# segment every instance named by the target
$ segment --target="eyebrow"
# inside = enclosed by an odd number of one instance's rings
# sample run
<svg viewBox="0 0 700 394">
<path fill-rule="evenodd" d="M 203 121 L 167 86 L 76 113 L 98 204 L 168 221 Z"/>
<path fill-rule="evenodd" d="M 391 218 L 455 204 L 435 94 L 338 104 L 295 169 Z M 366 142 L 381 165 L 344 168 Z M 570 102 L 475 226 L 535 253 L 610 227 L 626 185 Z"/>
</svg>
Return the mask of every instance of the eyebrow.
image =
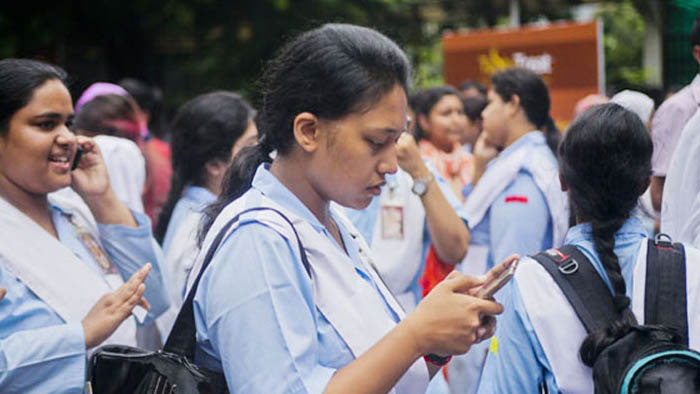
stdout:
<svg viewBox="0 0 700 394">
<path fill-rule="evenodd" d="M 35 116 L 32 118 L 43 118 L 56 119 L 60 119 L 65 115 L 55 112 L 46 112 L 48 113 L 43 113 Z M 67 115 L 67 119 L 72 120 L 74 117 L 74 115 L 75 114 L 71 113 Z"/>
<path fill-rule="evenodd" d="M 399 130 L 391 128 L 383 128 L 379 127 L 377 128 L 371 128 L 367 131 L 372 132 L 382 132 L 386 134 L 394 135 L 399 134 L 400 134 L 408 129 L 405 126 L 403 130 Z"/>
</svg>

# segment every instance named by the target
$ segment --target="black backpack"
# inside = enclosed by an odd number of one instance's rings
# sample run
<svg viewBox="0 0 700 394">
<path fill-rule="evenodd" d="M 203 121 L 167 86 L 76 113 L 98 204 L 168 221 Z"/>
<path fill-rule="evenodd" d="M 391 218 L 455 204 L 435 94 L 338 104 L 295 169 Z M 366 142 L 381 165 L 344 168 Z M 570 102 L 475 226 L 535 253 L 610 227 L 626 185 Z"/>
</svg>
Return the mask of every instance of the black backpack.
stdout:
<svg viewBox="0 0 700 394">
<path fill-rule="evenodd" d="M 700 393 L 700 353 L 688 348 L 688 337 L 685 254 L 682 244 L 663 241 L 658 236 L 655 241 L 648 243 L 647 267 L 645 289 L 645 323 L 635 327 L 605 348 L 596 359 L 593 368 L 593 376 L 596 394 L 681 394 Z M 551 249 L 533 256 L 551 275 L 569 301 L 588 333 L 604 330 L 618 315 L 615 308 L 611 292 L 586 256 L 574 246 L 566 245 L 558 249 Z"/>
</svg>

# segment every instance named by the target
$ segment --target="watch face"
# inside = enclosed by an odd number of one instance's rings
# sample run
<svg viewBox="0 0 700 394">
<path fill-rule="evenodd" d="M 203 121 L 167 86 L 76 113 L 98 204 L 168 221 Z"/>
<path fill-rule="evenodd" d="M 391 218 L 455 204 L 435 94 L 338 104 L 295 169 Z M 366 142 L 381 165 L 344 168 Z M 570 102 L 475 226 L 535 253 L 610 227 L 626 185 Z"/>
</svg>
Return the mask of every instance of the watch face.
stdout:
<svg viewBox="0 0 700 394">
<path fill-rule="evenodd" d="M 416 181 L 413 186 L 412 189 L 413 193 L 418 194 L 416 195 L 421 196 L 426 193 L 427 187 L 427 186 L 425 182 L 420 181 Z"/>
</svg>

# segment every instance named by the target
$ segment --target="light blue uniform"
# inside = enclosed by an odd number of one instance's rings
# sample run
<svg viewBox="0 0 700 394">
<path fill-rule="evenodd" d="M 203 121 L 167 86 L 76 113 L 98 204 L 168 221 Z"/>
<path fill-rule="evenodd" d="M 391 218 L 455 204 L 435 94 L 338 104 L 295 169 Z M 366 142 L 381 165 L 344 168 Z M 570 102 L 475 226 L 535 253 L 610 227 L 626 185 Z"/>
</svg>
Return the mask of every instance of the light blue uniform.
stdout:
<svg viewBox="0 0 700 394">
<path fill-rule="evenodd" d="M 550 393 L 558 393 L 558 387 L 553 375 L 551 366 L 526 311 L 517 282 L 513 281 L 499 292 L 505 308 L 504 313 L 498 317 L 498 324 L 495 336 L 498 341 L 498 353 L 489 352 L 478 390 L 478 394 L 523 393 L 539 393 L 539 387 L 544 380 Z M 618 257 L 622 275 L 627 285 L 627 295 L 631 297 L 633 292 L 632 278 L 640 243 L 646 239 L 646 230 L 642 221 L 633 216 L 615 235 L 615 253 Z M 612 286 L 597 254 L 590 231 L 590 225 L 586 223 L 571 228 L 566 235 L 565 244 L 575 245 L 586 255 L 612 292 Z M 520 264 L 539 264 L 528 258 Z"/>
<path fill-rule="evenodd" d="M 315 304 L 311 281 L 294 246 L 277 232 L 257 221 L 246 220 L 225 239 L 201 278 L 194 301 L 194 311 L 197 333 L 196 363 L 215 370 L 224 370 L 230 392 L 241 393 L 321 393 L 336 370 L 355 360 L 353 354 L 335 329 L 319 312 Z M 250 189 L 242 199 L 266 196 L 292 213 L 308 221 L 320 237 L 326 237 L 340 248 L 334 238 L 301 201 L 277 180 L 265 167 L 261 165 L 256 173 Z M 354 273 L 376 287 L 363 267 L 359 253 L 359 246 L 339 220 L 335 220 L 338 226 L 348 254 L 354 264 Z M 398 323 L 398 318 L 382 296 L 387 313 Z M 257 203 L 251 202 L 247 207 L 254 207 Z"/>
<path fill-rule="evenodd" d="M 193 212 L 201 213 L 207 206 L 216 201 L 217 196 L 204 187 L 194 186 L 187 186 L 184 190 L 182 196 L 178 201 L 175 206 L 167 226 L 167 230 L 163 239 L 163 250 L 167 255 L 167 251 L 172 247 L 172 240 L 175 233 L 185 218 Z"/>
<path fill-rule="evenodd" d="M 478 223 L 470 223 L 471 239 L 466 259 L 461 263 L 461 271 L 474 274 L 483 274 L 482 269 L 487 270 L 510 255 L 516 253 L 522 256 L 553 247 L 554 222 L 545 195 L 536 182 L 533 174 L 523 165 L 514 178 L 497 196 Z M 460 393 L 475 393 L 483 362 L 482 352 L 486 351 L 488 343 L 482 343 L 473 347 L 467 355 L 455 357 L 448 367 L 449 373 L 449 384 L 452 391 Z M 487 165 L 487 170 L 480 181 L 489 181 L 489 177 L 499 176 L 497 171 L 488 172 L 494 165 L 523 149 L 531 149 L 534 153 L 526 160 L 543 161 L 542 167 L 557 169 L 556 158 L 546 144 L 545 136 L 537 130 L 524 135 L 504 150 Z M 501 301 L 502 290 L 496 294 L 496 300 Z M 467 203 L 474 189 L 470 188 Z"/>
<path fill-rule="evenodd" d="M 514 180 L 501 192 L 482 219 L 471 231 L 471 245 L 485 245 L 489 247 L 489 253 L 487 267 L 492 268 L 495 263 L 503 260 L 511 254 L 516 253 L 523 255 L 534 253 L 551 247 L 553 240 L 553 221 L 544 195 L 535 182 L 533 176 L 526 169 L 521 169 Z M 532 132 L 523 136 L 507 148 L 503 150 L 495 160 L 499 160 L 528 145 L 541 145 L 546 144 L 543 135 L 538 132 Z M 547 154 L 532 159 L 551 161 L 556 167 L 556 159 L 549 149 L 543 150 Z M 487 165 L 487 171 L 492 164 Z"/>
<path fill-rule="evenodd" d="M 353 224 L 369 243 L 374 237 L 373 231 L 379 217 L 379 213 L 381 206 L 379 196 L 373 198 L 369 206 L 362 210 L 346 209 L 346 215 L 353 223 Z M 394 289 L 399 292 L 412 292 L 417 300 L 422 299 L 422 289 L 418 280 L 422 274 L 425 266 L 425 260 L 431 241 L 431 237 L 426 223 L 421 230 L 423 234 L 422 239 L 422 247 L 421 264 L 408 289 Z M 426 165 L 433 175 L 438 186 L 451 207 L 456 211 L 457 215 L 461 217 L 461 203 L 452 190 L 450 186 L 437 172 L 437 171 L 431 163 L 425 162 Z M 382 189 L 382 193 L 387 193 L 389 186 L 392 182 L 396 182 L 397 174 L 387 174 L 385 178 L 387 183 Z M 411 229 L 406 229 L 406 231 L 414 231 Z M 462 218 L 466 224 L 466 219 Z"/>
<path fill-rule="evenodd" d="M 7 288 L 7 294 L 0 302 L 0 370 L 0 393 L 81 393 L 85 385 L 86 375 L 86 352 L 82 324 L 68 324 L 26 286 L 3 267 L 0 256 L 0 286 Z M 145 281 L 146 289 L 144 296 L 151 305 L 145 324 L 150 322 L 169 307 L 169 301 L 160 270 L 161 252 L 152 237 L 150 220 L 143 214 L 132 212 L 140 227 L 134 229 L 123 226 L 98 224 L 99 238 L 107 253 L 125 281 L 148 261 L 154 266 Z M 101 270 L 92 255 L 85 247 L 59 206 L 51 205 L 52 219 L 61 243 L 70 250 L 80 259 L 101 275 Z"/>
</svg>

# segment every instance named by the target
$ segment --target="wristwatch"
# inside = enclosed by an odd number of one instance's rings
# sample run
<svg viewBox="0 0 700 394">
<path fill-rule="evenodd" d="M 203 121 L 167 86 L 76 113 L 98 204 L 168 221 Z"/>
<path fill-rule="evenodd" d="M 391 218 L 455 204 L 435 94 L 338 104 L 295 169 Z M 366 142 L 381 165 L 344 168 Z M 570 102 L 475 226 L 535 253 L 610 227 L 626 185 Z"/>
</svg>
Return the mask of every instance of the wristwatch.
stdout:
<svg viewBox="0 0 700 394">
<path fill-rule="evenodd" d="M 434 178 L 433 174 L 429 174 L 429 175 L 423 178 L 419 178 L 414 180 L 413 187 L 412 185 L 411 191 L 418 196 L 421 197 L 427 192 L 428 186 Z"/>
<path fill-rule="evenodd" d="M 443 366 L 449 362 L 451 360 L 452 356 L 444 356 L 446 357 L 435 355 L 437 354 L 428 354 L 423 356 L 424 360 L 428 362 L 437 366 Z"/>
</svg>

